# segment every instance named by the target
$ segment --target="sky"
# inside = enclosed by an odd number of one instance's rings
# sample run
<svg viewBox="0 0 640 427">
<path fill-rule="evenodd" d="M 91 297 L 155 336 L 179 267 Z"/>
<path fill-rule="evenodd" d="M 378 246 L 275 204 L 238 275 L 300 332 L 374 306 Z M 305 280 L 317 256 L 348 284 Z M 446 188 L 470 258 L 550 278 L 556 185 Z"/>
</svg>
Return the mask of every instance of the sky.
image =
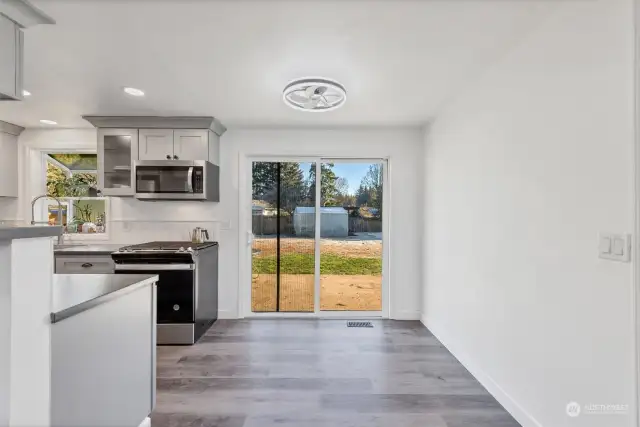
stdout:
<svg viewBox="0 0 640 427">
<path fill-rule="evenodd" d="M 349 193 L 354 195 L 357 190 L 363 177 L 365 176 L 371 163 L 340 163 L 334 163 L 333 170 L 337 177 L 341 177 L 347 179 L 349 186 Z M 303 171 L 305 180 L 308 179 L 308 174 L 311 163 L 301 163 L 300 166 Z"/>
<path fill-rule="evenodd" d="M 349 186 L 349 193 L 354 194 L 358 188 L 362 179 L 366 174 L 369 168 L 370 164 L 368 163 L 335 163 L 333 169 L 335 173 L 338 177 L 346 178 L 348 182 Z"/>
</svg>

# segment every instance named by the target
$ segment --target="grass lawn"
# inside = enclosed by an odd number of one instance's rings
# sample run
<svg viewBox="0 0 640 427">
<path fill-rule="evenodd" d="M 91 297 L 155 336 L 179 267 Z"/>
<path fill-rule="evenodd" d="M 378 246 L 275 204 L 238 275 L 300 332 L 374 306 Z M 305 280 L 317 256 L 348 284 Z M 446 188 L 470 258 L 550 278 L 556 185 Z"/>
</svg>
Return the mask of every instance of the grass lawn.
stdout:
<svg viewBox="0 0 640 427">
<path fill-rule="evenodd" d="M 361 258 L 347 257 L 329 253 L 323 253 L 320 258 L 320 273 L 326 275 L 381 275 L 382 269 L 382 260 L 379 258 Z M 281 274 L 314 274 L 314 254 L 285 253 L 280 256 L 281 266 Z M 253 257 L 253 265 L 252 269 L 254 274 L 276 274 L 276 257 L 272 256 L 258 257 Z"/>
</svg>

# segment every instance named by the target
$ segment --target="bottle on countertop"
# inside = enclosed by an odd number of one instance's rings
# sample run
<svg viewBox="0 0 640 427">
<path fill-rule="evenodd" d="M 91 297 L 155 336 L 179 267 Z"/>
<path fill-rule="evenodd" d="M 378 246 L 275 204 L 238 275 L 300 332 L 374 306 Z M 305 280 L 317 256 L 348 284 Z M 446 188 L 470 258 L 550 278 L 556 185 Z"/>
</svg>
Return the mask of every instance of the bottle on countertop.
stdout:
<svg viewBox="0 0 640 427">
<path fill-rule="evenodd" d="M 104 233 L 105 231 L 105 222 L 104 215 L 99 215 L 96 222 L 96 233 Z"/>
</svg>

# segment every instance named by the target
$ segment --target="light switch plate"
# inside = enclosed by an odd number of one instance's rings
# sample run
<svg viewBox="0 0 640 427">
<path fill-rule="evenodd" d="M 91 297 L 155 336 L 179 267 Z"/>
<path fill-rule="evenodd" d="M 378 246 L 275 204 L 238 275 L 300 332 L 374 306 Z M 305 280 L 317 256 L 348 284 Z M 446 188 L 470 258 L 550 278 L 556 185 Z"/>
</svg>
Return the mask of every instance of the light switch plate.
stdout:
<svg viewBox="0 0 640 427">
<path fill-rule="evenodd" d="M 603 259 L 612 260 L 622 262 L 630 262 L 631 244 L 631 237 L 630 235 L 606 233 L 601 233 L 599 237 L 598 249 L 599 251 L 599 257 Z"/>
<path fill-rule="evenodd" d="M 612 241 L 610 236 L 606 235 L 601 235 L 599 241 L 599 253 L 602 254 L 611 254 L 612 246 Z"/>
<path fill-rule="evenodd" d="M 612 254 L 618 256 L 624 256 L 625 252 L 625 246 L 626 242 L 624 239 L 616 237 L 613 241 Z"/>
</svg>

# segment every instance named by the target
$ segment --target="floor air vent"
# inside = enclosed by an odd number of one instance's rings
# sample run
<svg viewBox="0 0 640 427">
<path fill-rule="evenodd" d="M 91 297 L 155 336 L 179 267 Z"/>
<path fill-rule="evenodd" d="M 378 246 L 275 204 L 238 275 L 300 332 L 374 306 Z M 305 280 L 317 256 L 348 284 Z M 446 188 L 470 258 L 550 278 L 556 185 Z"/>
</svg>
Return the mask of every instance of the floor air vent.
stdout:
<svg viewBox="0 0 640 427">
<path fill-rule="evenodd" d="M 348 321 L 347 323 L 347 327 L 362 328 L 373 328 L 373 326 L 372 322 L 366 321 Z"/>
</svg>

